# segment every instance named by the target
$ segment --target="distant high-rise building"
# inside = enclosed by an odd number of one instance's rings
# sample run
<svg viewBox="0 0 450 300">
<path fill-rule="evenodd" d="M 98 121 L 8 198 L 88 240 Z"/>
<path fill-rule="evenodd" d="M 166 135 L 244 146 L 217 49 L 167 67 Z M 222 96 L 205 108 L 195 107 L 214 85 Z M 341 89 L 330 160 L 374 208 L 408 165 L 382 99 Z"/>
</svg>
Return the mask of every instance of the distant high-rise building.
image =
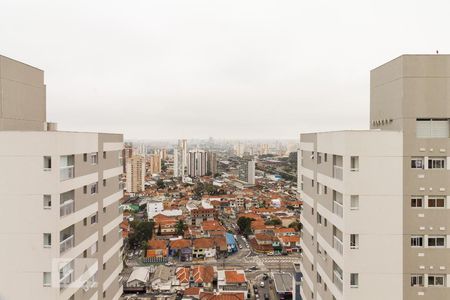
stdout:
<svg viewBox="0 0 450 300">
<path fill-rule="evenodd" d="M 151 174 L 157 174 L 161 173 L 161 158 L 159 154 L 152 154 L 147 156 L 148 166 L 149 164 L 148 172 Z"/>
<path fill-rule="evenodd" d="M 341 131 L 301 134 L 298 164 L 298 186 L 303 205 L 301 217 L 302 229 L 301 245 L 303 256 L 301 263 L 302 285 L 300 290 L 302 299 L 358 299 L 416 300 L 450 299 L 450 167 L 450 125 L 450 55 L 403 55 L 371 71 L 370 78 L 370 130 Z"/>
<path fill-rule="evenodd" d="M 245 145 L 244 145 L 239 142 L 237 143 L 239 144 L 234 145 L 234 152 L 236 156 L 241 157 L 244 155 L 245 147 Z"/>
<path fill-rule="evenodd" d="M 126 186 L 128 192 L 133 193 L 137 193 L 141 192 L 145 190 L 145 176 L 146 172 L 145 167 L 145 160 L 144 156 L 140 155 L 134 155 L 128 160 L 126 169 L 127 171 L 127 182 Z"/>
<path fill-rule="evenodd" d="M 177 146 L 174 150 L 174 177 L 182 177 L 186 176 L 187 172 L 187 140 L 185 139 L 180 139 Z"/>
<path fill-rule="evenodd" d="M 214 152 L 207 152 L 207 172 L 209 172 L 213 175 L 217 173 L 218 169 L 217 168 L 217 154 Z"/>
<path fill-rule="evenodd" d="M 254 185 L 255 183 L 255 161 L 253 160 L 247 159 L 243 159 L 240 164 L 239 167 L 239 179 L 246 182 L 246 183 Z"/>
<path fill-rule="evenodd" d="M 200 150 L 196 149 L 197 150 L 193 150 L 189 151 L 188 156 L 188 176 L 193 177 L 197 177 L 204 176 L 207 172 L 207 154 L 204 150 Z"/>
<path fill-rule="evenodd" d="M 117 134 L 70 132 L 58 131 L 55 124 L 46 122 L 46 91 L 44 71 L 0 55 L 0 203 L 3 207 L 0 211 L 0 299 L 12 299 L 16 300 L 37 299 L 53 300 L 62 299 L 98 299 L 102 297 L 108 300 L 120 298 L 123 289 L 119 279 L 123 264 L 120 258 L 123 241 L 118 229 L 123 217 L 119 210 L 119 200 L 124 196 L 118 182 L 123 170 L 119 160 L 123 147 L 123 135 Z"/>
</svg>

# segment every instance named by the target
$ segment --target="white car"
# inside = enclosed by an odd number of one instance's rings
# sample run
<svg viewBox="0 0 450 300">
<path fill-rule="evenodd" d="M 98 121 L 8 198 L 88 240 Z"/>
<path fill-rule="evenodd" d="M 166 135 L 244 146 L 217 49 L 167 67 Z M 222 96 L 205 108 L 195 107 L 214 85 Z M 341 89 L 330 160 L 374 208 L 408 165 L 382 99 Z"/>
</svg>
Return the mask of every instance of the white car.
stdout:
<svg viewBox="0 0 450 300">
<path fill-rule="evenodd" d="M 171 262 L 166 262 L 168 263 L 164 263 L 166 264 L 164 265 L 169 267 L 174 265 L 175 264 Z"/>
<path fill-rule="evenodd" d="M 262 280 L 260 283 L 260 287 L 263 288 L 264 288 L 265 284 Z"/>
</svg>

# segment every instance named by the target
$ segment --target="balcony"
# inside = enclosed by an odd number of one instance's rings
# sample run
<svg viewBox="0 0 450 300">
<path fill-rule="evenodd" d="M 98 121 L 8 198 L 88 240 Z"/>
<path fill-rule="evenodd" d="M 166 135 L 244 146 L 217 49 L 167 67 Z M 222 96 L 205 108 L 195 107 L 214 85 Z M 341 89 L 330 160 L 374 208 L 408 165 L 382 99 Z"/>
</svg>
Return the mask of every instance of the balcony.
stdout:
<svg viewBox="0 0 450 300">
<path fill-rule="evenodd" d="M 333 238 L 333 248 L 337 250 L 340 254 L 343 254 L 343 245 L 342 241 L 340 241 L 335 235 Z"/>
<path fill-rule="evenodd" d="M 60 168 L 60 180 L 63 181 L 70 179 L 74 177 L 74 167 L 73 165 L 71 166 L 65 166 Z"/>
<path fill-rule="evenodd" d="M 61 270 L 60 268 L 60 279 L 59 283 L 60 285 L 60 289 L 64 289 L 68 287 L 74 280 L 74 275 L 73 264 L 71 263 L 62 268 Z"/>
<path fill-rule="evenodd" d="M 60 254 L 61 254 L 73 248 L 74 244 L 74 236 L 73 234 L 71 235 L 60 242 Z"/>
<path fill-rule="evenodd" d="M 63 217 L 72 214 L 74 211 L 74 200 L 71 200 L 73 199 L 65 201 L 62 205 L 61 203 L 60 210 L 60 217 Z"/>
<path fill-rule="evenodd" d="M 333 178 L 335 178 L 339 180 L 343 180 L 343 170 L 342 166 L 340 166 L 334 165 L 333 168 Z"/>
<path fill-rule="evenodd" d="M 333 282 L 338 289 L 342 292 L 343 288 L 343 284 L 342 275 L 336 270 L 334 270 L 333 273 Z"/>
<path fill-rule="evenodd" d="M 333 213 L 342 218 L 343 216 L 343 205 L 335 201 L 333 201 Z"/>
</svg>

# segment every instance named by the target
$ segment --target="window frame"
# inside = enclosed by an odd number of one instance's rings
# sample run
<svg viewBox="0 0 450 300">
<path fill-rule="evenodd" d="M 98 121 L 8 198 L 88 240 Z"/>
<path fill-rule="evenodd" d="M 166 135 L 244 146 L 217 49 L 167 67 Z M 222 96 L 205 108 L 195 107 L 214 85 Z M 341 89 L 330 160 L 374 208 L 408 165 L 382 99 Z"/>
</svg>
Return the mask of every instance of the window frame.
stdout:
<svg viewBox="0 0 450 300">
<path fill-rule="evenodd" d="M 412 235 L 410 238 L 410 247 L 415 248 L 420 248 L 424 247 L 424 236 L 422 235 Z"/>
</svg>

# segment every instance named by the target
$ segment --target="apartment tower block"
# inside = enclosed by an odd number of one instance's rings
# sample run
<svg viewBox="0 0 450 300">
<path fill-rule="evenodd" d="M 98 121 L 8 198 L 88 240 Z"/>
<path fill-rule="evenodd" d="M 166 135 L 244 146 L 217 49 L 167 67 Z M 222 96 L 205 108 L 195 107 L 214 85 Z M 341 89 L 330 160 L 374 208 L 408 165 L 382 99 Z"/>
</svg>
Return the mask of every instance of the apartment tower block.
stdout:
<svg viewBox="0 0 450 300">
<path fill-rule="evenodd" d="M 302 261 L 301 268 L 303 276 L 301 291 L 303 299 L 450 299 L 450 135 L 449 131 L 450 109 L 450 55 L 403 55 L 371 71 L 370 130 L 300 134 L 299 168 L 299 191 L 303 201 L 302 220 Z"/>
<path fill-rule="evenodd" d="M 3 207 L 0 211 L 0 267 L 0 299 L 119 299 L 123 289 L 118 279 L 122 268 L 121 251 L 123 244 L 119 226 L 122 221 L 122 215 L 119 211 L 119 201 L 124 195 L 119 186 L 120 177 L 123 171 L 120 161 L 123 145 L 123 136 L 119 134 L 68 132 L 56 131 L 56 124 L 46 123 L 46 90 L 43 71 L 0 55 L 0 201 Z"/>
</svg>

